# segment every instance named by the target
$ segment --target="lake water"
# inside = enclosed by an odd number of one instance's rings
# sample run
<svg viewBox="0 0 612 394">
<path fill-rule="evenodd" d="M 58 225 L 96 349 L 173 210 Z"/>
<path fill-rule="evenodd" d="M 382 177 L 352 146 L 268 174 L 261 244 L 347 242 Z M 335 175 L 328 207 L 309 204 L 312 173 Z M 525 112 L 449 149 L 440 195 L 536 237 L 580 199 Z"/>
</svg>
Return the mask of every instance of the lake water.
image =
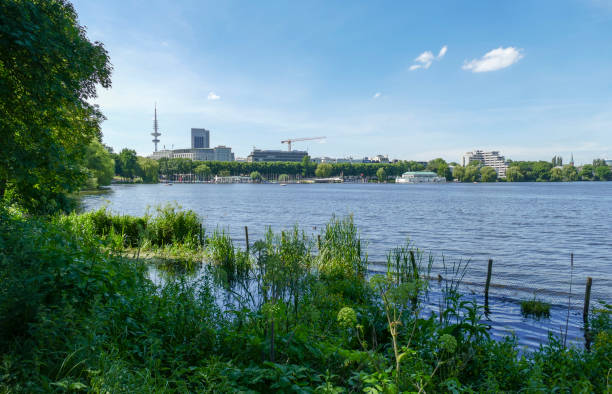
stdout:
<svg viewBox="0 0 612 394">
<path fill-rule="evenodd" d="M 84 209 L 91 210 L 106 205 L 115 212 L 141 216 L 149 206 L 174 202 L 201 215 L 209 233 L 217 227 L 228 230 L 238 245 L 244 244 L 244 226 L 248 226 L 250 242 L 261 237 L 269 225 L 275 230 L 291 227 L 296 224 L 310 234 L 318 232 L 333 216 L 352 215 L 366 244 L 372 271 L 383 270 L 387 251 L 410 240 L 413 245 L 433 254 L 436 261 L 432 275 L 441 273 L 441 255 L 448 262 L 461 259 L 471 261 L 465 281 L 471 285 L 469 291 L 480 297 L 486 276 L 487 259 L 493 259 L 492 287 L 490 294 L 493 303 L 490 319 L 496 336 L 511 331 L 517 332 L 523 344 L 531 346 L 545 338 L 547 330 L 559 331 L 560 325 L 565 326 L 570 284 L 570 253 L 574 253 L 574 266 L 572 276 L 572 308 L 570 330 L 575 340 L 581 339 L 581 313 L 586 277 L 593 277 L 592 305 L 599 300 L 612 301 L 612 182 L 584 182 L 580 183 L 516 183 L 427 185 L 363 184 L 266 185 L 246 184 L 220 185 L 215 184 L 133 185 L 113 185 L 109 194 L 84 196 Z M 518 300 L 533 297 L 534 293 L 540 298 L 553 304 L 553 314 L 550 320 L 538 321 L 521 317 Z"/>
</svg>

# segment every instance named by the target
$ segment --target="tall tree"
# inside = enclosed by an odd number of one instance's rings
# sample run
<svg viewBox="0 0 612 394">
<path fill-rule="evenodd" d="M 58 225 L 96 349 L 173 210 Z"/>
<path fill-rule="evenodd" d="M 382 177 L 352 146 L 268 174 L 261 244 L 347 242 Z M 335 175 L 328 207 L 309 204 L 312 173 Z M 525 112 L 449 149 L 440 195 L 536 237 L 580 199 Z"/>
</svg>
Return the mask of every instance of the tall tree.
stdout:
<svg viewBox="0 0 612 394">
<path fill-rule="evenodd" d="M 90 176 L 94 179 L 93 184 L 95 187 L 109 185 L 113 179 L 115 167 L 114 161 L 111 154 L 101 143 L 95 139 L 86 147 L 85 162 L 85 166 L 90 172 Z"/>
<path fill-rule="evenodd" d="M 379 183 L 380 182 L 386 182 L 387 178 L 387 174 L 385 170 L 386 169 L 382 167 L 377 170 L 376 175 Z"/>
<path fill-rule="evenodd" d="M 137 175 L 138 167 L 138 163 L 137 156 L 135 150 L 124 148 L 119 154 L 119 160 L 121 163 L 121 172 L 119 175 L 124 178 L 128 178 L 133 179 Z"/>
<path fill-rule="evenodd" d="M 322 164 L 318 164 L 315 173 L 316 176 L 322 178 L 327 178 L 331 176 L 332 170 L 333 168 L 331 164 L 327 163 L 320 163 Z"/>
<path fill-rule="evenodd" d="M 480 169 L 481 181 L 484 182 L 495 182 L 497 179 L 497 173 L 494 168 L 487 166 L 485 166 Z"/>
<path fill-rule="evenodd" d="M 100 123 L 104 117 L 98 108 L 89 102 L 96 94 L 96 86 L 110 87 L 111 65 L 106 51 L 101 43 L 88 41 L 84 28 L 78 24 L 77 15 L 72 5 L 65 0 L 1 0 L 0 5 L 0 137 L 0 198 L 10 198 L 31 211 L 48 212 L 62 207 L 67 193 L 75 190 L 88 178 L 81 164 L 86 148 L 92 139 L 100 137 Z"/>
</svg>

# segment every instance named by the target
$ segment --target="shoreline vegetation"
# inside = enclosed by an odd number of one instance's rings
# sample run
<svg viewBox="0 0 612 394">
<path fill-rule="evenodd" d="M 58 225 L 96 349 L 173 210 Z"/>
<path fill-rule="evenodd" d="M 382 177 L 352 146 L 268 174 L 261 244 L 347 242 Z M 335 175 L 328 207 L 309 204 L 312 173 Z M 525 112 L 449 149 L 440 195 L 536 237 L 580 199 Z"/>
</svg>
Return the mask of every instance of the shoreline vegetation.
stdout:
<svg viewBox="0 0 612 394">
<path fill-rule="evenodd" d="M 111 178 L 113 183 L 211 183 L 217 177 L 244 176 L 242 182 L 257 183 L 313 183 L 325 180 L 332 184 L 336 181 L 370 183 L 393 183 L 397 177 L 408 171 L 431 171 L 450 181 L 469 183 L 478 182 L 563 182 L 586 181 L 612 181 L 612 171 L 603 159 L 593 160 L 593 164 L 578 166 L 571 164 L 562 165 L 562 159 L 558 156 L 549 161 L 510 161 L 506 178 L 499 178 L 493 168 L 482 165 L 478 162 L 472 162 L 466 167 L 439 158 L 423 163 L 412 161 L 401 161 L 394 163 L 313 163 L 308 156 L 301 162 L 258 162 L 254 163 L 240 162 L 193 161 L 189 159 L 178 158 L 172 159 L 164 158 L 157 160 L 137 156 L 135 151 L 125 148 L 117 155 L 109 147 L 106 156 L 115 163 L 115 175 Z"/>
<path fill-rule="evenodd" d="M 142 217 L 116 215 L 106 209 L 85 213 L 36 218 L 13 208 L 0 207 L 0 277 L 0 351 L 4 360 L 0 370 L 0 388 L 3 392 L 72 391 L 113 392 L 377 392 L 381 393 L 420 392 L 564 391 L 601 392 L 610 391 L 612 336 L 611 305 L 592 309 L 589 330 L 593 342 L 589 349 L 566 347 L 562 338 L 550 334 L 549 341 L 532 352 L 521 350 L 512 336 L 500 341 L 491 339 L 483 322 L 483 307 L 459 294 L 458 287 L 466 267 L 450 267 L 444 275 L 446 280 L 439 312 L 425 313 L 424 304 L 429 292 L 432 260 L 408 243 L 388 251 L 387 274 L 366 276 L 368 257 L 351 217 L 334 218 L 312 239 L 297 229 L 268 233 L 240 249 L 223 230 L 206 231 L 195 213 L 169 205 L 151 209 Z M 161 284 L 154 284 L 147 273 L 152 264 L 165 275 Z M 203 265 L 204 275 L 189 275 Z"/>
</svg>

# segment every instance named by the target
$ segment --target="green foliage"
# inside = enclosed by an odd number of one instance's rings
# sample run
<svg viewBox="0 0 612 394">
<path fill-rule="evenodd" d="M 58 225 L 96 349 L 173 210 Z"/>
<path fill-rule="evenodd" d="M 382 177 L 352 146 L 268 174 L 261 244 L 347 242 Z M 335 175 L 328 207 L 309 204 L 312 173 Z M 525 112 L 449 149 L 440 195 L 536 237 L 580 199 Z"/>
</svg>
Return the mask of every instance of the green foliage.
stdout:
<svg viewBox="0 0 612 394">
<path fill-rule="evenodd" d="M 159 164 L 156 160 L 148 158 L 141 157 L 137 157 L 136 175 L 140 177 L 144 183 L 157 183 L 159 179 L 158 180 L 159 168 Z"/>
<path fill-rule="evenodd" d="M 205 164 L 199 164 L 195 169 L 195 173 L 199 176 L 204 179 L 207 179 L 211 174 L 212 173 L 210 167 Z"/>
<path fill-rule="evenodd" d="M 480 169 L 481 181 L 484 182 L 495 182 L 497 179 L 497 174 L 494 168 L 487 166 L 485 166 Z"/>
<path fill-rule="evenodd" d="M 341 219 L 333 217 L 325 228 L 320 238 L 318 262 L 318 268 L 321 273 L 333 277 L 363 279 L 367 268 L 367 255 L 365 255 L 361 247 L 361 242 L 355 225 L 352 216 Z"/>
<path fill-rule="evenodd" d="M 464 176 L 462 180 L 464 182 L 476 182 L 480 181 L 480 168 L 478 164 L 476 165 L 472 165 L 473 161 L 472 163 L 466 167 L 465 168 L 464 172 Z"/>
<path fill-rule="evenodd" d="M 506 178 L 508 182 L 521 182 L 525 180 L 525 178 L 523 174 L 518 166 L 510 166 L 506 171 Z"/>
<path fill-rule="evenodd" d="M 595 167 L 594 171 L 596 179 L 602 181 L 608 181 L 612 180 L 612 171 L 611 171 L 609 166 L 605 165 L 603 165 Z"/>
<path fill-rule="evenodd" d="M 4 0 L 1 5 L 0 20 L 0 134 L 2 138 L 0 149 L 0 198 L 14 202 L 34 212 L 45 213 L 67 208 L 66 194 L 77 190 L 87 181 L 88 176 L 82 165 L 87 147 L 93 139 L 100 139 L 100 124 L 104 115 L 89 101 L 96 96 L 96 86 L 110 87 L 111 65 L 106 51 L 101 43 L 92 43 L 87 39 L 84 28 L 78 24 L 77 16 L 72 5 L 65 0 Z"/>
<path fill-rule="evenodd" d="M 175 244 L 194 249 L 199 248 L 202 236 L 200 219 L 194 211 L 182 211 L 178 205 L 168 205 L 148 209 L 145 217 L 135 217 L 127 215 L 117 215 L 104 208 L 95 211 L 82 214 L 72 213 L 70 215 L 56 216 L 55 221 L 60 224 L 69 226 L 74 231 L 89 237 L 94 236 L 98 237 L 114 248 L 135 247 L 162 246 Z"/>
<path fill-rule="evenodd" d="M 279 174 L 278 181 L 281 182 L 288 182 L 290 178 L 289 179 L 289 175 L 285 174 L 281 174 L 280 176 Z"/>
<path fill-rule="evenodd" d="M 435 172 L 438 176 L 446 178 L 448 180 L 452 180 L 453 176 L 449 167 L 445 160 L 441 158 L 437 158 L 428 162 L 426 169 Z"/>
<path fill-rule="evenodd" d="M 594 170 L 593 166 L 589 164 L 583 165 L 580 170 L 578 175 L 581 180 L 593 180 L 593 176 Z"/>
<path fill-rule="evenodd" d="M 537 299 L 536 299 L 534 295 L 534 299 L 521 301 L 521 313 L 525 316 L 534 316 L 538 318 L 545 317 L 550 317 L 550 304 Z"/>
<path fill-rule="evenodd" d="M 386 172 L 384 168 L 379 168 L 376 173 L 376 176 L 379 182 L 386 182 L 387 178 L 387 176 Z"/>
<path fill-rule="evenodd" d="M 559 182 L 563 180 L 563 174 L 562 169 L 558 168 L 553 168 L 550 170 L 549 179 L 552 182 Z"/>
<path fill-rule="evenodd" d="M 343 307 L 338 313 L 337 318 L 338 323 L 341 327 L 348 328 L 352 328 L 356 326 L 357 320 L 357 316 L 353 308 L 349 307 Z"/>
<path fill-rule="evenodd" d="M 255 182 L 261 182 L 263 178 L 262 178 L 261 174 L 257 171 L 252 171 L 250 175 L 251 180 L 252 180 Z"/>
<path fill-rule="evenodd" d="M 120 163 L 120 169 L 118 173 L 122 178 L 126 178 L 133 179 L 137 174 L 139 170 L 138 167 L 138 159 L 135 150 L 124 148 L 119 154 L 116 160 Z"/>
<path fill-rule="evenodd" d="M 327 178 L 331 176 L 332 172 L 332 165 L 328 163 L 322 163 L 318 164 L 315 171 L 315 175 L 320 178 Z"/>
<path fill-rule="evenodd" d="M 93 188 L 110 185 L 114 175 L 114 170 L 115 166 L 113 158 L 106 148 L 98 141 L 94 139 L 86 148 L 84 165 L 89 170 L 89 174 Z"/>
</svg>

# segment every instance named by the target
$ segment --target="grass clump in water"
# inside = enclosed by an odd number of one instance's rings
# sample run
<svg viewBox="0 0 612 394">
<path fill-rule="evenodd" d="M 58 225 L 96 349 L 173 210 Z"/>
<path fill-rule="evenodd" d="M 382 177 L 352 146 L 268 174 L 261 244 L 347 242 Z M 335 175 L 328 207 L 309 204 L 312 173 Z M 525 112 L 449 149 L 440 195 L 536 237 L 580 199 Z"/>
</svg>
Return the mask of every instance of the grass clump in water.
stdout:
<svg viewBox="0 0 612 394">
<path fill-rule="evenodd" d="M 534 295 L 534 299 L 526 300 L 521 301 L 521 314 L 526 317 L 531 316 L 538 318 L 543 318 L 541 317 L 549 318 L 551 305 L 538 299 Z"/>
<path fill-rule="evenodd" d="M 332 277 L 355 278 L 359 278 L 363 279 L 367 270 L 367 255 L 363 252 L 358 231 L 354 223 L 352 215 L 341 219 L 333 217 L 326 226 L 320 237 L 319 250 L 318 269 L 322 275 Z"/>
</svg>

